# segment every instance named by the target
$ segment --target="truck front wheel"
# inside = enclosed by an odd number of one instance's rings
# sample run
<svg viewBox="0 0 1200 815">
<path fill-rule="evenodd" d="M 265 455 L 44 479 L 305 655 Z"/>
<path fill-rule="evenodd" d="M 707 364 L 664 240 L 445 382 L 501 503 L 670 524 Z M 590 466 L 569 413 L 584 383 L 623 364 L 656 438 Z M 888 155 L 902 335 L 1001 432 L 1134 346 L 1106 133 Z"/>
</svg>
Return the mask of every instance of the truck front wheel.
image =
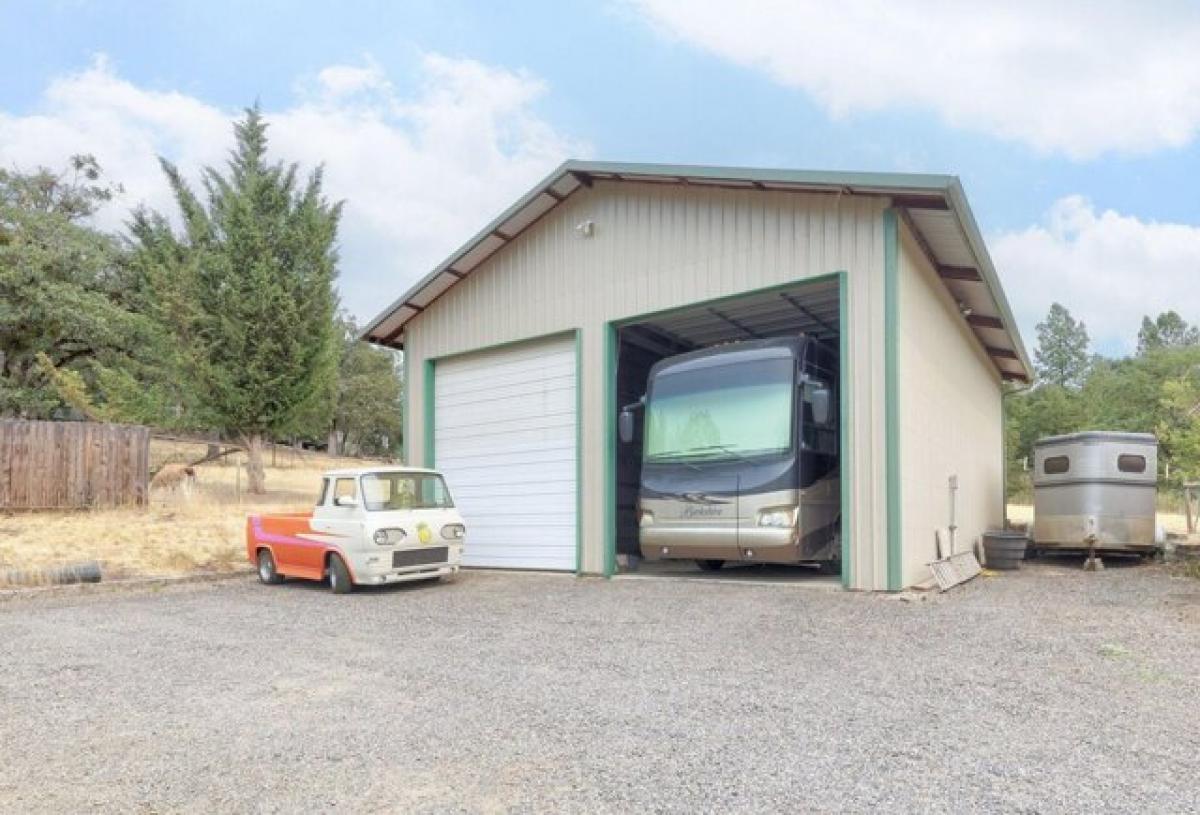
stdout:
<svg viewBox="0 0 1200 815">
<path fill-rule="evenodd" d="M 335 553 L 330 555 L 328 572 L 330 589 L 334 594 L 346 594 L 352 590 L 353 586 L 350 574 L 341 556 Z"/>
<path fill-rule="evenodd" d="M 278 573 L 272 553 L 267 549 L 262 549 L 258 551 L 257 560 L 257 571 L 260 582 L 264 584 L 273 585 L 283 583 L 283 576 Z"/>
</svg>

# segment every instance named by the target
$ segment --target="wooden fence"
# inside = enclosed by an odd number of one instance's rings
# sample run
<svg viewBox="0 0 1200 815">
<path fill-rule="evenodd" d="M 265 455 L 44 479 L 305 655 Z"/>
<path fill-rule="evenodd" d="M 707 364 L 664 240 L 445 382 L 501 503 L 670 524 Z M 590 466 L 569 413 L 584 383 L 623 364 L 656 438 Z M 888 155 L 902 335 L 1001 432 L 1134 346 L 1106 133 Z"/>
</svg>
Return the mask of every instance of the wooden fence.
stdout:
<svg viewBox="0 0 1200 815">
<path fill-rule="evenodd" d="M 146 427 L 83 422 L 57 422 L 0 420 L 0 509 L 38 509 L 108 507 L 145 503 L 147 496 L 150 433 Z"/>
</svg>

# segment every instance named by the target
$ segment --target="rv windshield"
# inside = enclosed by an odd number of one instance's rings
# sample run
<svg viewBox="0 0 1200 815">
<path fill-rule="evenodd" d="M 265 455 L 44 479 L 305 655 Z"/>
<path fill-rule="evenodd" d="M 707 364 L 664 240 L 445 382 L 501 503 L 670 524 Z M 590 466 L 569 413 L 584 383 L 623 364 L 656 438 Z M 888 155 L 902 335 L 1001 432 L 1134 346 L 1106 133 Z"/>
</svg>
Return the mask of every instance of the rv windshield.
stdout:
<svg viewBox="0 0 1200 815">
<path fill-rule="evenodd" d="M 730 459 L 785 452 L 792 446 L 792 402 L 794 391 L 794 360 L 787 357 L 728 363 L 698 370 L 662 373 L 653 381 L 647 407 L 644 448 L 645 460 L 652 462 Z"/>
</svg>

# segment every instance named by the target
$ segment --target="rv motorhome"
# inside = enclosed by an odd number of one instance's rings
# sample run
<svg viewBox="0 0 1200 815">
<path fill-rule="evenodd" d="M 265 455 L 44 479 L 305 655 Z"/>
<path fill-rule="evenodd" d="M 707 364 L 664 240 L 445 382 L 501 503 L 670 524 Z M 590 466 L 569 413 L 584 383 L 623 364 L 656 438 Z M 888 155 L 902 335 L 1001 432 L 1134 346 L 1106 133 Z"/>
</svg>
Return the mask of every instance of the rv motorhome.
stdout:
<svg viewBox="0 0 1200 815">
<path fill-rule="evenodd" d="M 621 411 L 619 427 L 623 443 L 634 438 L 634 409 L 644 408 L 641 478 L 637 506 L 640 551 L 647 560 L 692 559 L 712 571 L 731 561 L 770 563 L 815 563 L 835 572 L 840 564 L 840 491 L 837 351 L 814 338 L 802 336 L 731 343 L 662 359 L 650 369 L 645 397 Z"/>
</svg>

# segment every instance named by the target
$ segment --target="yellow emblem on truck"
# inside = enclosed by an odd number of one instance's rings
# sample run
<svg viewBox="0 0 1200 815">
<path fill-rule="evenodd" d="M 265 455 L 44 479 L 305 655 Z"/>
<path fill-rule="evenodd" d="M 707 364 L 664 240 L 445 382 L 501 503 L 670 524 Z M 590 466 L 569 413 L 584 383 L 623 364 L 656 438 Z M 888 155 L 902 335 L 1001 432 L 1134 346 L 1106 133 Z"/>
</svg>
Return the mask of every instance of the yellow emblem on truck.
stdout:
<svg viewBox="0 0 1200 815">
<path fill-rule="evenodd" d="M 423 544 L 427 544 L 431 542 L 432 538 L 432 533 L 428 525 L 421 521 L 417 526 L 417 533 L 419 541 Z"/>
</svg>

